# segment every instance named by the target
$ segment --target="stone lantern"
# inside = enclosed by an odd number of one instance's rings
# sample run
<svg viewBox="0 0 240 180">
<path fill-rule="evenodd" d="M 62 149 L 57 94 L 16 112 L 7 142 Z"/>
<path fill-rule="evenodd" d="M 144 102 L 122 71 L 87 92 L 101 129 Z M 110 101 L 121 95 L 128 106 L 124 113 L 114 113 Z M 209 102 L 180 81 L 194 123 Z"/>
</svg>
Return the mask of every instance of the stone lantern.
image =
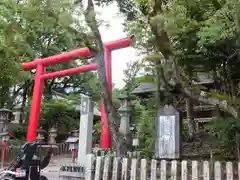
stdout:
<svg viewBox="0 0 240 180">
<path fill-rule="evenodd" d="M 8 109 L 3 108 L 1 109 L 0 110 L 0 137 L 5 140 L 8 140 L 8 123 L 10 120 L 10 118 L 12 111 L 11 111 Z"/>
<path fill-rule="evenodd" d="M 37 131 L 38 134 L 37 139 L 39 142 L 44 142 L 44 138 L 45 140 L 44 134 L 47 132 L 41 128 L 43 127 L 40 127 Z"/>
<path fill-rule="evenodd" d="M 49 139 L 48 143 L 53 145 L 56 144 L 57 130 L 55 127 L 52 127 L 49 131 Z"/>
<path fill-rule="evenodd" d="M 134 100 L 134 97 L 127 94 L 128 95 L 124 95 L 118 99 L 121 101 L 121 105 L 119 109 L 118 110 L 119 113 L 121 118 L 120 119 L 120 123 L 119 132 L 123 134 L 126 140 L 127 145 L 127 149 L 130 151 L 131 151 L 133 146 L 132 145 L 132 138 L 131 125 L 130 121 L 131 121 L 132 112 L 132 108 L 131 101 Z"/>
<path fill-rule="evenodd" d="M 79 135 L 79 130 L 73 130 L 72 132 L 72 136 L 75 137 L 77 137 L 78 139 Z"/>
<path fill-rule="evenodd" d="M 70 135 L 66 141 L 66 143 L 69 143 L 69 148 L 71 151 L 74 150 L 78 150 L 79 136 L 79 130 L 73 130 Z"/>
<path fill-rule="evenodd" d="M 120 126 L 119 131 L 125 135 L 127 135 L 130 131 L 130 123 L 132 112 L 132 108 L 133 110 L 131 103 L 131 101 L 135 99 L 133 96 L 127 95 L 123 95 L 122 97 L 118 98 L 121 102 L 121 105 L 119 109 L 118 110 L 119 113 L 121 117 L 120 124 Z"/>
<path fill-rule="evenodd" d="M 69 149 L 72 153 L 72 161 L 74 164 L 77 157 L 78 148 L 79 142 L 79 130 L 73 130 L 70 135 L 66 141 L 66 143 L 70 144 L 69 145 Z"/>
<path fill-rule="evenodd" d="M 3 143 L 3 147 L 1 163 L 1 168 L 3 168 L 3 165 L 4 163 L 7 150 L 7 141 L 9 140 L 8 131 L 8 123 L 10 120 L 10 118 L 12 111 L 11 111 L 8 109 L 3 108 L 1 109 L 0 110 L 0 137 Z"/>
</svg>

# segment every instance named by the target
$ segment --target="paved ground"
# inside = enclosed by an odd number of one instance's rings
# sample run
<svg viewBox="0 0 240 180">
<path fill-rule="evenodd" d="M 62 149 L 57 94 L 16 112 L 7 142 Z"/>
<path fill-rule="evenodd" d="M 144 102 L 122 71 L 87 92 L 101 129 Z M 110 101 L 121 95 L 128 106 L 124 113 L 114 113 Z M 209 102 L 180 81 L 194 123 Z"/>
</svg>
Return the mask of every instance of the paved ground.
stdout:
<svg viewBox="0 0 240 180">
<path fill-rule="evenodd" d="M 50 164 L 43 170 L 42 170 L 41 174 L 47 177 L 48 179 L 49 180 L 58 180 L 58 174 L 59 170 L 62 165 L 69 165 L 73 164 L 70 157 L 63 156 L 59 157 L 61 156 L 57 156 L 52 158 Z M 3 170 L 1 169 L 0 169 L 1 172 Z"/>
<path fill-rule="evenodd" d="M 52 158 L 50 163 L 42 172 L 43 175 L 45 176 L 50 180 L 58 180 L 58 172 L 62 164 L 63 165 L 72 164 L 71 159 L 72 158 L 66 157 L 61 157 L 57 156 L 59 157 L 54 157 Z"/>
</svg>

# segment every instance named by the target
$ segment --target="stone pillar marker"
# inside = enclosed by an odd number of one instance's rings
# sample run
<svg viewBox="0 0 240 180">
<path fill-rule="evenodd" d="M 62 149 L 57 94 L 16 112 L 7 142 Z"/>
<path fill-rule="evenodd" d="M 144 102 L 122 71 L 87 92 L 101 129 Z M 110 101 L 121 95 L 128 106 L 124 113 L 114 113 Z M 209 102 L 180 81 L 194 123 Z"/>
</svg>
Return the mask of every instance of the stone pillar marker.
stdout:
<svg viewBox="0 0 240 180">
<path fill-rule="evenodd" d="M 79 139 L 78 158 L 78 164 L 84 167 L 86 167 L 90 164 L 87 161 L 87 155 L 92 153 L 92 138 L 93 120 L 93 107 L 91 99 L 89 96 L 81 94 L 81 108 L 80 112 L 81 114 L 80 118 L 79 131 Z"/>
</svg>

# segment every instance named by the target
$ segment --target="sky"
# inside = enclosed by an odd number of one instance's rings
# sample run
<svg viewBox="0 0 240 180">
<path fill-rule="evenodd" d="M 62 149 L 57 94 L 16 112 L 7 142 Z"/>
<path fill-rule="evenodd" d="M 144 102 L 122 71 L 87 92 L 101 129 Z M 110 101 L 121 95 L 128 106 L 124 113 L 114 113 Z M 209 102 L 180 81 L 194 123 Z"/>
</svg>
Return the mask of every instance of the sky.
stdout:
<svg viewBox="0 0 240 180">
<path fill-rule="evenodd" d="M 116 4 L 112 4 L 112 5 L 102 8 L 96 8 L 97 13 L 100 14 L 98 18 L 105 21 L 109 26 L 110 27 L 102 26 L 99 28 L 104 42 L 107 42 L 127 37 L 127 36 L 123 31 L 123 27 L 122 23 L 124 22 L 124 18 L 119 15 L 117 15 L 118 9 L 117 5 Z M 112 56 L 112 78 L 116 88 L 122 88 L 124 85 L 123 79 L 124 77 L 123 71 L 127 66 L 126 67 L 127 62 L 134 61 L 138 59 L 137 55 L 137 51 L 134 48 L 131 47 L 123 49 L 113 51 Z"/>
</svg>

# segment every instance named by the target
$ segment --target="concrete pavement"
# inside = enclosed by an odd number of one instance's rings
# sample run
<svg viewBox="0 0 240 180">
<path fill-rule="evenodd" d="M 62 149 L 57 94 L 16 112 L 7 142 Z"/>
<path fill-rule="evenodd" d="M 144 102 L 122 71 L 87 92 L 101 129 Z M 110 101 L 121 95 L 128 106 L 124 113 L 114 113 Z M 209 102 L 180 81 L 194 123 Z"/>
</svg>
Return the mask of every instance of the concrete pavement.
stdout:
<svg viewBox="0 0 240 180">
<path fill-rule="evenodd" d="M 43 170 L 42 171 L 42 175 L 46 176 L 49 180 L 58 180 L 58 174 L 59 170 L 62 165 L 70 165 L 74 163 L 71 162 L 71 158 L 67 157 L 66 157 L 57 156 L 52 158 L 49 165 Z"/>
</svg>

